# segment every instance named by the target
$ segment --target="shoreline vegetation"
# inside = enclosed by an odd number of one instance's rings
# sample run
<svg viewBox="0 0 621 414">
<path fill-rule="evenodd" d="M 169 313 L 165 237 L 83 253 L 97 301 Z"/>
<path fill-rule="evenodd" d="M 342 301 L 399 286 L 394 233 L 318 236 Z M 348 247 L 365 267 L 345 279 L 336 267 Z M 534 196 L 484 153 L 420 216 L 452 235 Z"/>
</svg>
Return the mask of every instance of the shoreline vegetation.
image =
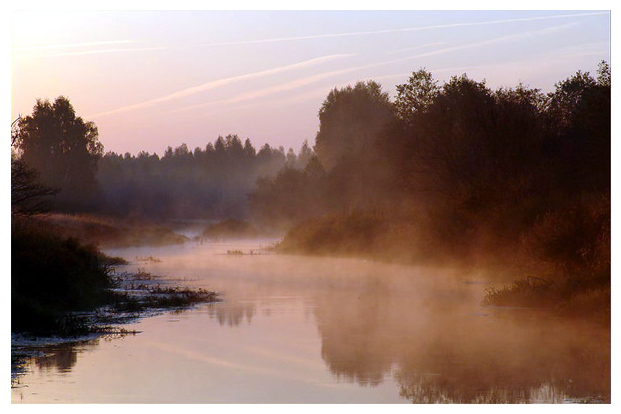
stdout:
<svg viewBox="0 0 621 414">
<path fill-rule="evenodd" d="M 71 337 L 108 332 L 115 329 L 107 325 L 121 323 L 138 318 L 148 313 L 171 309 L 184 309 L 200 303 L 210 303 L 218 300 L 215 292 L 172 285 L 172 282 L 149 274 L 141 270 L 131 273 L 119 271 L 128 262 L 122 258 L 105 256 L 94 245 L 84 244 L 77 239 L 56 233 L 54 227 L 32 218 L 27 220 L 14 218 L 12 225 L 12 286 L 11 297 L 12 303 L 11 332 L 34 336 L 46 336 Z M 153 256 L 142 260 L 156 261 Z"/>
<path fill-rule="evenodd" d="M 440 85 L 427 70 L 415 71 L 405 84 L 399 85 L 393 102 L 375 81 L 331 91 L 319 112 L 320 126 L 314 149 L 317 156 L 302 170 L 283 169 L 275 178 L 260 184 L 250 200 L 256 215 L 267 221 L 286 219 L 290 227 L 278 248 L 280 252 L 361 257 L 406 263 L 448 264 L 490 272 L 504 267 L 514 281 L 506 284 L 500 277 L 487 289 L 483 306 L 548 308 L 558 315 L 592 318 L 610 323 L 610 67 L 602 61 L 596 77 L 582 71 L 556 84 L 556 90 L 546 94 L 523 85 L 495 90 L 462 74 Z"/>
<path fill-rule="evenodd" d="M 74 214 L 53 213 L 42 215 L 39 219 L 54 228 L 55 233 L 76 238 L 83 242 L 96 245 L 100 247 L 159 246 L 181 244 L 188 241 L 187 237 L 174 232 L 168 227 L 158 223 L 137 219 L 110 217 L 88 214 Z"/>
<path fill-rule="evenodd" d="M 610 282 L 610 232 L 609 200 L 602 200 L 600 212 L 591 211 L 588 222 L 581 222 L 573 215 L 562 218 L 563 232 L 558 227 L 537 229 L 516 243 L 490 244 L 483 256 L 475 236 L 472 242 L 472 251 L 460 246 L 450 249 L 442 242 L 430 237 L 421 239 L 421 234 L 428 235 L 430 229 L 416 226 L 414 218 L 395 217 L 394 214 L 363 211 L 312 218 L 292 227 L 274 249 L 276 253 L 334 257 L 348 257 L 421 266 L 446 266 L 463 269 L 465 273 L 473 271 L 484 274 L 492 281 L 485 290 L 482 305 L 486 307 L 517 308 L 529 308 L 550 311 L 556 316 L 596 320 L 605 324 L 610 324 L 611 287 Z M 564 246 L 572 241 L 576 247 L 569 249 Z M 554 251 L 559 256 L 551 256 Z"/>
<path fill-rule="evenodd" d="M 109 288 L 102 294 L 104 299 L 84 306 L 62 311 L 46 309 L 46 304 L 38 304 L 39 310 L 45 312 L 43 321 L 36 325 L 31 324 L 24 326 L 19 315 L 16 323 L 12 324 L 11 370 L 11 379 L 12 387 L 17 386 L 27 360 L 44 354 L 59 346 L 89 342 L 99 338 L 110 339 L 139 334 L 141 331 L 125 329 L 123 325 L 134 322 L 139 319 L 153 316 L 166 312 L 182 312 L 200 304 L 212 303 L 220 301 L 216 292 L 177 286 L 170 280 L 152 275 L 140 269 L 136 272 L 118 272 L 118 267 L 127 263 L 120 259 L 99 255 L 102 262 L 116 268 L 108 274 Z M 17 311 L 24 311 L 23 307 Z"/>
</svg>

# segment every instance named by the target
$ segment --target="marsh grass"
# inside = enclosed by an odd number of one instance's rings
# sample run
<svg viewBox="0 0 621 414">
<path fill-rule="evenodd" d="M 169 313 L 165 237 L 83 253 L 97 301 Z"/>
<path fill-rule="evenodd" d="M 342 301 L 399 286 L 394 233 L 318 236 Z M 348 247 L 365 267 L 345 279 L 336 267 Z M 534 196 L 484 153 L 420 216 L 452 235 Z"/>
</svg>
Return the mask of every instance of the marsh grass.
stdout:
<svg viewBox="0 0 621 414">
<path fill-rule="evenodd" d="M 141 291 L 141 295 L 119 294 L 116 301 L 112 304 L 112 308 L 115 312 L 134 313 L 139 313 L 156 310 L 163 310 L 171 308 L 176 309 L 184 309 L 200 303 L 207 303 L 217 301 L 217 293 L 200 288 L 196 290 L 188 288 L 174 287 L 162 287 L 158 286 L 152 287 L 143 284 L 137 286 L 131 285 L 130 289 Z"/>
<path fill-rule="evenodd" d="M 144 257 L 136 256 L 135 260 L 139 262 L 145 262 L 158 263 L 162 260 L 153 256 L 146 256 Z"/>
<path fill-rule="evenodd" d="M 506 286 L 499 289 L 492 287 L 486 289 L 483 301 L 483 306 L 526 307 L 553 307 L 561 298 L 561 291 L 555 283 L 545 279 L 534 277 L 528 277 L 524 279 L 514 281 L 512 285 Z"/>
<path fill-rule="evenodd" d="M 534 278 L 528 278 L 514 281 L 511 285 L 498 289 L 493 287 L 486 289 L 486 293 L 482 302 L 482 306 L 527 308 L 546 309 L 561 317 L 582 318 L 588 318 L 598 320 L 604 323 L 610 323 L 611 295 L 610 285 L 597 286 L 583 286 L 580 290 L 568 283 L 560 285 Z"/>
</svg>

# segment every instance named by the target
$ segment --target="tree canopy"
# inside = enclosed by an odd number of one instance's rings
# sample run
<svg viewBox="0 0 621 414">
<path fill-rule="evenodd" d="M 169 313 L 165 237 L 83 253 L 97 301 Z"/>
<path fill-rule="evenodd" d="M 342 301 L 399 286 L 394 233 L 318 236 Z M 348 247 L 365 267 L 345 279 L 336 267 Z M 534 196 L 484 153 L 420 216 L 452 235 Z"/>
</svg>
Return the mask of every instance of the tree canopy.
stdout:
<svg viewBox="0 0 621 414">
<path fill-rule="evenodd" d="M 354 159 L 369 153 L 375 136 L 394 115 L 394 109 L 389 97 L 388 93 L 382 91 L 378 83 L 370 81 L 365 83 L 359 81 L 354 87 L 348 86 L 341 89 L 336 88 L 328 94 L 319 112 L 320 127 L 316 137 L 315 150 L 320 160 L 326 169 L 332 169 L 342 158 L 349 159 Z"/>
<path fill-rule="evenodd" d="M 96 187 L 95 175 L 97 170 L 97 164 L 103 153 L 103 146 L 98 140 L 98 130 L 94 123 L 85 121 L 76 115 L 75 111 L 68 98 L 60 96 L 52 104 L 47 100 L 38 100 L 31 115 L 19 119 L 12 138 L 21 161 L 39 172 L 42 184 L 60 190 L 56 206 L 61 208 L 70 205 L 77 205 L 85 203 Z"/>
</svg>

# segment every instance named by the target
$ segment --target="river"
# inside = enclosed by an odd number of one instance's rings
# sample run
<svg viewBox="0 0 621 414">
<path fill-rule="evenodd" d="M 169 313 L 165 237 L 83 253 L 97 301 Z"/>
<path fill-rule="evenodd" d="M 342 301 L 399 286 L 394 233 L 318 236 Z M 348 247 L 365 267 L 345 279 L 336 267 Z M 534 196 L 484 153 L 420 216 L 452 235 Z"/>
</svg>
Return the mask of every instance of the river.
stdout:
<svg viewBox="0 0 621 414">
<path fill-rule="evenodd" d="M 309 257 L 269 254 L 227 255 L 227 250 L 240 250 L 247 253 L 269 245 L 273 239 L 211 243 L 189 242 L 181 246 L 109 249 L 105 252 L 135 262 L 128 269 L 142 268 L 155 275 L 179 279 L 181 284 L 218 291 L 223 301 L 180 312 L 169 312 L 124 326 L 142 333 L 111 339 L 104 338 L 53 346 L 26 362 L 26 371 L 12 391 L 12 402 L 133 403 L 351 403 L 520 402 L 610 402 L 610 330 L 584 321 L 568 321 L 525 309 L 491 309 L 480 306 L 488 282 L 482 276 L 453 269 L 407 266 L 352 259 Z M 153 256 L 159 261 L 135 261 L 144 256 Z"/>
</svg>

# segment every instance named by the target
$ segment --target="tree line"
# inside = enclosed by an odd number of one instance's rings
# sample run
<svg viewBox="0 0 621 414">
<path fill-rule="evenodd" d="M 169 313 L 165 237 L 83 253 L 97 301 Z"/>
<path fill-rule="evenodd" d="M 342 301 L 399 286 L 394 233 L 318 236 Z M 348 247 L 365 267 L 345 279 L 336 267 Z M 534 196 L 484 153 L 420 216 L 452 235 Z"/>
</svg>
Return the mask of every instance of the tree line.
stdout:
<svg viewBox="0 0 621 414">
<path fill-rule="evenodd" d="M 395 100 L 391 100 L 378 83 L 372 81 L 330 91 L 319 112 L 320 125 L 315 144 L 316 157 L 302 170 L 285 168 L 272 178 L 261 180 L 250 198 L 251 211 L 258 220 L 284 224 L 289 230 L 281 246 L 283 250 L 323 254 L 365 255 L 410 261 L 460 260 L 475 264 L 509 261 L 523 266 L 538 263 L 533 269 L 540 276 L 515 285 L 511 292 L 537 290 L 545 296 L 570 296 L 577 291 L 595 287 L 607 290 L 609 308 L 611 147 L 610 66 L 602 61 L 595 76 L 581 71 L 557 83 L 550 94 L 522 85 L 494 90 L 464 74 L 440 84 L 428 70 L 414 71 L 405 83 L 398 85 Z M 512 296 L 495 290 L 489 302 Z M 595 307 L 606 306 L 605 296 Z M 534 287 L 532 280 L 545 280 Z"/>
<path fill-rule="evenodd" d="M 190 151 L 185 143 L 175 148 L 168 147 L 162 156 L 142 151 L 136 155 L 111 152 L 104 153 L 95 124 L 78 117 L 68 98 L 61 96 L 53 102 L 38 100 L 31 115 L 18 118 L 12 132 L 12 203 L 14 212 L 37 213 L 47 210 L 75 213 L 90 213 L 144 218 L 148 220 L 174 218 L 212 218 L 243 217 L 247 215 L 246 198 L 258 178 L 273 175 L 282 168 L 303 168 L 314 154 L 306 141 L 297 154 L 290 148 L 286 153 L 284 147 L 274 148 L 266 144 L 257 151 L 248 138 L 244 142 L 236 135 L 220 136 L 213 142 Z"/>
<path fill-rule="evenodd" d="M 54 211 L 88 212 L 156 218 L 250 218 L 257 223 L 286 230 L 311 219 L 320 230 L 304 235 L 317 246 L 332 250 L 330 238 L 355 250 L 375 244 L 396 244 L 406 254 L 470 254 L 503 246 L 511 252 L 515 243 L 529 246 L 535 255 L 560 258 L 573 265 L 604 255 L 609 241 L 610 201 L 610 67 L 602 61 L 596 76 L 581 71 L 557 84 L 550 94 L 523 85 L 495 90 L 462 74 L 440 85 L 426 69 L 418 70 L 399 86 L 394 100 L 373 80 L 330 91 L 318 113 L 320 124 L 313 149 L 306 142 L 298 153 L 266 145 L 258 151 L 235 135 L 220 137 L 203 148 L 169 147 L 162 156 L 142 152 L 137 155 L 104 153 L 95 125 L 77 116 L 67 97 L 37 102 L 32 114 L 17 121 L 13 132 L 12 193 L 14 211 L 42 211 L 40 199 L 48 197 Z"/>
</svg>

